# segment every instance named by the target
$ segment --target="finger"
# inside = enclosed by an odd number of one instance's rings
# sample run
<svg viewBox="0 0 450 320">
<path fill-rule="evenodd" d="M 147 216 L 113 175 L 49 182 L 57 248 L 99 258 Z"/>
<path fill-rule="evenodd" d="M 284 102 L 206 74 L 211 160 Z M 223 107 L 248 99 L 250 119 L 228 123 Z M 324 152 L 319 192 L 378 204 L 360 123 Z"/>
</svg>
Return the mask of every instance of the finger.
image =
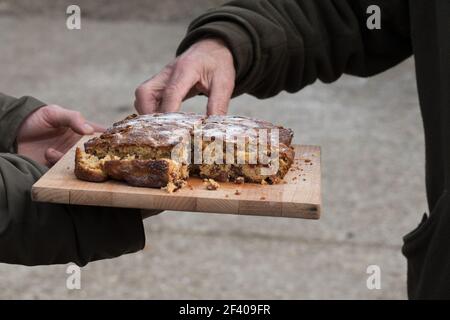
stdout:
<svg viewBox="0 0 450 320">
<path fill-rule="evenodd" d="M 134 104 L 135 108 L 139 114 L 147 114 L 156 112 L 159 106 L 161 100 L 162 92 L 170 78 L 171 71 L 166 68 L 168 70 L 164 70 L 158 74 L 154 77 L 148 80 L 143 83 L 136 89 L 135 94 L 135 100 Z"/>
<path fill-rule="evenodd" d="M 102 132 L 106 131 L 106 127 L 100 124 L 90 121 L 86 121 L 86 123 L 90 125 L 94 130 L 96 132 Z"/>
<path fill-rule="evenodd" d="M 207 115 L 223 115 L 227 114 L 230 100 L 234 89 L 234 83 L 231 81 L 227 81 L 227 77 L 217 77 L 213 79 L 210 92 L 208 99 L 207 110 Z"/>
<path fill-rule="evenodd" d="M 183 71 L 184 67 L 174 71 L 174 73 L 166 87 L 163 93 L 160 107 L 158 111 L 163 112 L 175 112 L 179 110 L 184 99 L 199 80 L 198 74 L 191 68 Z"/>
<path fill-rule="evenodd" d="M 135 97 L 134 106 L 136 110 L 139 114 L 147 114 L 154 113 L 158 107 L 161 95 L 161 91 L 153 87 L 151 83 L 145 83 L 138 88 L 135 92 Z"/>
<path fill-rule="evenodd" d="M 45 154 L 45 158 L 48 163 L 52 166 L 53 165 L 61 159 L 64 154 L 52 148 L 50 148 L 46 150 Z"/>
<path fill-rule="evenodd" d="M 61 107 L 54 107 L 49 109 L 49 112 L 46 113 L 46 120 L 49 124 L 55 128 L 67 127 L 70 128 L 75 132 L 82 135 L 86 135 L 93 134 L 95 130 L 83 117 L 80 112 L 65 109 Z"/>
</svg>

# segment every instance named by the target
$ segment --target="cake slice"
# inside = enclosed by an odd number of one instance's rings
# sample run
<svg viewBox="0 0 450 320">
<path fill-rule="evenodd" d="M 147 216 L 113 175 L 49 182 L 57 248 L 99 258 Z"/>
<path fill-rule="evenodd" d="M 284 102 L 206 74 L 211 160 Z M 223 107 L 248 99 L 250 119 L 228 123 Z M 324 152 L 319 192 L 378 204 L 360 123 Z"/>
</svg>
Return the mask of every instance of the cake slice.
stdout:
<svg viewBox="0 0 450 320">
<path fill-rule="evenodd" d="M 294 158 L 294 150 L 290 147 L 293 136 L 292 130 L 271 123 L 263 120 L 259 120 L 241 116 L 233 116 L 215 115 L 204 119 L 201 129 L 203 137 L 203 155 L 207 154 L 206 150 L 210 144 L 220 140 L 223 145 L 223 152 L 224 158 L 221 163 L 212 163 L 204 162 L 198 165 L 198 169 L 199 175 L 203 178 L 211 178 L 221 182 L 231 181 L 235 182 L 239 179 L 249 182 L 258 183 L 267 183 L 271 184 L 280 182 L 291 166 Z M 265 148 L 268 159 L 265 164 L 260 158 L 258 152 L 263 147 Z M 232 153 L 233 159 L 232 163 L 226 159 L 227 148 Z M 265 140 L 259 139 L 265 134 Z M 268 169 L 272 164 L 273 170 Z M 277 134 L 272 136 L 276 129 Z M 272 152 L 273 158 L 269 159 Z M 241 141 L 242 146 L 238 147 Z M 278 163 L 274 165 L 275 160 Z M 257 160 L 252 162 L 251 159 Z"/>
<path fill-rule="evenodd" d="M 165 188 L 170 192 L 182 187 L 189 175 L 188 166 L 169 159 L 158 159 L 140 160 L 130 156 L 124 158 L 108 155 L 103 158 L 98 158 L 97 156 L 84 152 L 80 148 L 76 148 L 75 175 L 82 180 L 94 182 L 104 182 L 110 178 L 118 180 L 124 181 L 133 186 L 142 187 Z"/>
<path fill-rule="evenodd" d="M 204 118 L 203 116 L 191 113 L 179 113 L 158 113 L 147 115 L 131 115 L 121 121 L 114 124 L 101 135 L 92 139 L 85 143 L 85 151 L 100 158 L 103 158 L 109 155 L 117 156 L 122 158 L 132 154 L 138 160 L 169 158 L 188 159 L 188 154 L 173 154 L 175 151 L 180 153 L 190 151 L 178 146 L 185 141 L 188 143 L 191 137 L 194 127 L 201 125 Z"/>
<path fill-rule="evenodd" d="M 188 143 L 195 125 L 201 124 L 203 117 L 199 115 L 186 113 L 170 113 L 166 114 L 156 114 L 139 116 L 132 115 L 114 124 L 101 135 L 93 138 L 86 142 L 84 152 L 80 149 L 76 149 L 75 174 L 79 179 L 96 182 L 101 182 L 109 179 L 122 180 L 133 186 L 160 188 L 166 188 L 169 192 L 181 187 L 189 175 L 188 164 L 183 162 L 190 157 L 190 149 L 179 147 L 185 143 Z"/>
</svg>

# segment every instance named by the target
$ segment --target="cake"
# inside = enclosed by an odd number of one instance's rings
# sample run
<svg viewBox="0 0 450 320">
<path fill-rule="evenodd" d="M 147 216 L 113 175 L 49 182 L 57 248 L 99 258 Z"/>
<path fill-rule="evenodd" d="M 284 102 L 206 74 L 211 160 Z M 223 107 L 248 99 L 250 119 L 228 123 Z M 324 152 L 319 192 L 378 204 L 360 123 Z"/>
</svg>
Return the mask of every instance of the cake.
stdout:
<svg viewBox="0 0 450 320">
<path fill-rule="evenodd" d="M 291 143 L 293 135 L 292 130 L 265 121 L 239 116 L 206 116 L 190 113 L 158 113 L 146 115 L 131 115 L 116 123 L 102 134 L 87 141 L 84 145 L 84 151 L 77 147 L 75 159 L 75 174 L 78 179 L 95 182 L 101 182 L 111 179 L 124 181 L 133 186 L 160 188 L 165 188 L 170 192 L 183 186 L 190 174 L 206 179 L 212 179 L 221 182 L 279 183 L 290 168 L 294 158 L 294 153 Z"/>
</svg>

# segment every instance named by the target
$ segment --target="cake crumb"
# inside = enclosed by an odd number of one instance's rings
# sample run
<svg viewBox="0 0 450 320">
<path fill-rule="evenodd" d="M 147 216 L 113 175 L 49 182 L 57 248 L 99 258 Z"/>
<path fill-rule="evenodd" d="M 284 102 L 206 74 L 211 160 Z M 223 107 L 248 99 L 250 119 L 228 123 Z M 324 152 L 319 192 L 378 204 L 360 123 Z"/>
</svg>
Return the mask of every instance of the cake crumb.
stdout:
<svg viewBox="0 0 450 320">
<path fill-rule="evenodd" d="M 218 189 L 220 187 L 219 183 L 218 183 L 213 179 L 205 179 L 204 183 L 206 184 L 206 189 L 209 190 L 213 191 Z"/>
<path fill-rule="evenodd" d="M 188 184 L 187 181 L 183 180 L 176 182 L 179 183 L 175 186 L 177 186 L 177 190 L 183 188 Z"/>
<path fill-rule="evenodd" d="M 167 191 L 168 193 L 172 193 L 178 189 L 178 188 L 174 183 L 170 182 L 164 187 L 162 187 L 162 189 Z"/>
<path fill-rule="evenodd" d="M 262 196 L 261 198 L 260 196 L 260 200 L 266 200 L 266 197 Z"/>
<path fill-rule="evenodd" d="M 266 180 L 261 180 L 261 185 L 267 185 L 268 184 Z"/>
<path fill-rule="evenodd" d="M 306 163 L 310 163 L 311 161 L 311 159 L 305 159 L 304 162 Z"/>
<path fill-rule="evenodd" d="M 182 188 L 187 185 L 187 182 L 185 181 L 176 181 L 176 183 L 170 182 L 164 187 L 160 188 L 163 190 L 164 190 L 169 193 L 172 193 Z"/>
<path fill-rule="evenodd" d="M 240 195 L 242 193 L 238 190 L 236 190 L 234 194 L 236 195 Z"/>
<path fill-rule="evenodd" d="M 235 183 L 238 184 L 244 184 L 245 182 L 245 181 L 244 177 L 240 176 L 241 177 L 237 177 L 235 180 Z"/>
</svg>

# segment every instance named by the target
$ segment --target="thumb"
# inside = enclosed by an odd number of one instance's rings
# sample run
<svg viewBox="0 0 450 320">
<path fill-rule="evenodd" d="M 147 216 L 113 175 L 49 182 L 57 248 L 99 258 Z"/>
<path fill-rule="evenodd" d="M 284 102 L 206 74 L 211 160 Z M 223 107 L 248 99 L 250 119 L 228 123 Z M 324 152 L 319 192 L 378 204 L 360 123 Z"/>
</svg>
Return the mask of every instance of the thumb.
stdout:
<svg viewBox="0 0 450 320">
<path fill-rule="evenodd" d="M 80 112 L 69 110 L 58 106 L 50 109 L 47 115 L 47 122 L 55 128 L 67 127 L 71 129 L 75 132 L 81 135 L 86 135 L 93 134 L 95 130 L 92 124 L 88 123 L 85 119 Z"/>
</svg>

